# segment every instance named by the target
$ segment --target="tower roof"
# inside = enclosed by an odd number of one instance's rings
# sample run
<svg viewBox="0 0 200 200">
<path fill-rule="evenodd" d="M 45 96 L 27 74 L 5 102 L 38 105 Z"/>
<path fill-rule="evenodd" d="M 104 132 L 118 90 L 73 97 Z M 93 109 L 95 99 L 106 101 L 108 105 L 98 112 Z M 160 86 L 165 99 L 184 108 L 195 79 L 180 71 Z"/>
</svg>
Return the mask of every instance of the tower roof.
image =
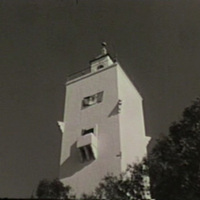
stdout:
<svg viewBox="0 0 200 200">
<path fill-rule="evenodd" d="M 89 61 L 89 67 L 78 72 L 76 72 L 68 76 L 68 78 L 67 82 L 72 80 L 86 75 L 86 74 L 90 74 L 100 70 L 108 67 L 114 64 L 115 62 L 112 57 L 111 57 L 109 53 L 107 53 L 106 44 L 105 42 L 102 42 L 101 46 L 102 44 L 101 54 L 99 55 L 95 58 Z"/>
</svg>

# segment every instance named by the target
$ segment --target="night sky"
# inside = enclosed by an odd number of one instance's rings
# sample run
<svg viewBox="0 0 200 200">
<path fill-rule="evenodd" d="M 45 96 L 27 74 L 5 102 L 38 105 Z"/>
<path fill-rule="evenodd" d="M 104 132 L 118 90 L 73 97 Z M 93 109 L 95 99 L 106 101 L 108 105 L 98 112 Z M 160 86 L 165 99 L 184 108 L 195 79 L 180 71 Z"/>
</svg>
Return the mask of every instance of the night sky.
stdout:
<svg viewBox="0 0 200 200">
<path fill-rule="evenodd" d="M 144 99 L 144 110 L 147 135 L 156 137 L 167 133 L 171 122 L 179 120 L 183 109 L 191 103 L 200 93 L 200 0 L 175 0 L 79 0 L 0 0 L 0 142 L 0 197 L 29 197 L 36 188 L 39 180 L 46 178 L 50 179 L 58 177 L 61 136 L 56 121 L 63 119 L 66 75 L 88 67 L 88 61 L 100 54 L 101 42 L 106 41 L 108 45 L 108 50 L 110 54 L 117 57 L 122 67 L 127 73 L 138 89 Z"/>
</svg>

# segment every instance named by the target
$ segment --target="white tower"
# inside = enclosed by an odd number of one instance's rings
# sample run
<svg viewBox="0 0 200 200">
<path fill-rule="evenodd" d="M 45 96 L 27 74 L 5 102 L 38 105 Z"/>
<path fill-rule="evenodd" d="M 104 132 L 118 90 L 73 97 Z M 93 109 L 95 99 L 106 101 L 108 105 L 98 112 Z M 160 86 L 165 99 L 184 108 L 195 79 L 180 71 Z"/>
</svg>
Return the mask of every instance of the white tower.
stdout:
<svg viewBox="0 0 200 200">
<path fill-rule="evenodd" d="M 105 43 L 103 43 L 102 54 L 90 62 L 90 67 L 87 69 L 69 76 L 66 85 L 66 92 L 64 116 L 64 121 L 58 123 L 62 132 L 62 143 L 60 165 L 60 179 L 64 184 L 69 185 L 74 189 L 78 197 L 83 193 L 88 193 L 92 192 L 101 180 L 108 172 L 117 175 L 126 169 L 127 165 L 141 160 L 146 153 L 146 149 L 149 139 L 145 134 L 143 113 L 142 98 L 121 67 L 118 62 L 114 62 L 106 50 Z"/>
</svg>

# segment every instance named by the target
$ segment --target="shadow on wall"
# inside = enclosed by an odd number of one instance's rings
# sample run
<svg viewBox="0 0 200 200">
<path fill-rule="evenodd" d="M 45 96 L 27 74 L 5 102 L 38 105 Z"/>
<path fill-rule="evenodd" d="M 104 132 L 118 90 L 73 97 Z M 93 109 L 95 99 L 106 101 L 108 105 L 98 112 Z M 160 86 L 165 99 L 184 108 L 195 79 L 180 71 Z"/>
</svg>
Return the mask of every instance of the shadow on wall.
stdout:
<svg viewBox="0 0 200 200">
<path fill-rule="evenodd" d="M 82 163 L 81 163 L 79 155 L 78 148 L 76 146 L 77 141 L 76 143 L 75 141 L 74 145 L 73 143 L 70 149 L 70 154 L 69 158 L 64 161 L 64 162 L 60 167 L 60 177 L 61 179 L 69 177 L 73 175 L 84 168 L 85 167 L 92 163 L 94 161 L 89 161 Z"/>
<path fill-rule="evenodd" d="M 109 117 L 115 116 L 115 115 L 119 114 L 119 105 L 118 102 L 108 116 Z"/>
</svg>

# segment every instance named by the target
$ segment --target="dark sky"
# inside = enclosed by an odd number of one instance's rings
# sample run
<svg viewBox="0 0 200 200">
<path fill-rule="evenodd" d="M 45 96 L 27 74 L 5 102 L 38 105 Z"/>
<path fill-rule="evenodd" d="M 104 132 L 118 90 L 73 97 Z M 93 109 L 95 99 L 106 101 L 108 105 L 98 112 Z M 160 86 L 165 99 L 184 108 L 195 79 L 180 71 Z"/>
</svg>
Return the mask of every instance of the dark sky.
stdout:
<svg viewBox="0 0 200 200">
<path fill-rule="evenodd" d="M 58 169 L 61 136 L 56 124 L 56 120 L 62 120 L 64 106 L 65 84 L 67 75 L 88 66 L 88 62 L 100 53 L 100 42 L 107 41 L 109 52 L 113 55 L 117 55 L 119 61 L 144 98 L 144 109 L 147 135 L 156 136 L 167 133 L 167 129 L 172 122 L 180 119 L 183 109 L 187 106 L 199 95 L 200 83 L 200 0 L 195 0 L 156 0 L 41 0 L 0 0 L 0 136 L 0 197 L 29 197 L 41 179 L 58 177 Z"/>
</svg>

